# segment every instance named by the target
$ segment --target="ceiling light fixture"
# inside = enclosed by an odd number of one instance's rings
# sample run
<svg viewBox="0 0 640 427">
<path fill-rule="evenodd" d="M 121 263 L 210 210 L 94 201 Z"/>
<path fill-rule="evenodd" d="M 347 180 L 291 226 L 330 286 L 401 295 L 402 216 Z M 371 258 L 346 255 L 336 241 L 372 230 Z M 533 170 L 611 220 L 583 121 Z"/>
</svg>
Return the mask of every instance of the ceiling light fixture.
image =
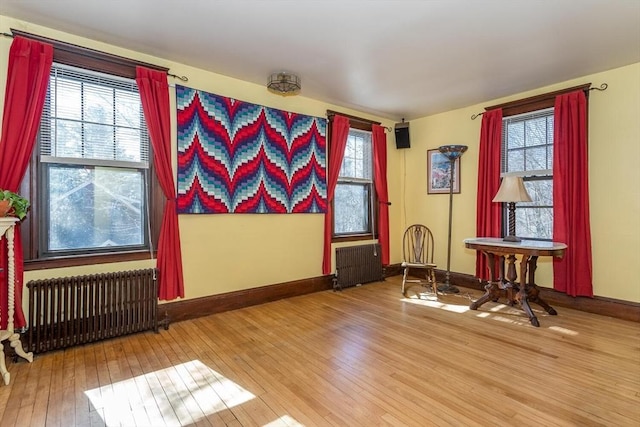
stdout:
<svg viewBox="0 0 640 427">
<path fill-rule="evenodd" d="M 295 95 L 299 93 L 301 89 L 301 80 L 297 75 L 286 72 L 278 72 L 270 75 L 267 86 L 270 91 L 284 96 Z"/>
</svg>

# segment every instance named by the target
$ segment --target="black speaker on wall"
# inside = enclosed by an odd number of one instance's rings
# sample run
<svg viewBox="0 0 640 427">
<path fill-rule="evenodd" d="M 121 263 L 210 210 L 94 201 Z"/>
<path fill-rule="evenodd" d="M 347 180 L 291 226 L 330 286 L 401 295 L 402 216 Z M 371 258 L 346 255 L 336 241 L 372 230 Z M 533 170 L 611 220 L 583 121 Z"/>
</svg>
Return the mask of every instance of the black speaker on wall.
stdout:
<svg viewBox="0 0 640 427">
<path fill-rule="evenodd" d="M 409 122 L 404 122 L 400 123 L 395 123 L 395 132 L 396 148 L 399 149 L 410 148 L 409 126 Z"/>
</svg>

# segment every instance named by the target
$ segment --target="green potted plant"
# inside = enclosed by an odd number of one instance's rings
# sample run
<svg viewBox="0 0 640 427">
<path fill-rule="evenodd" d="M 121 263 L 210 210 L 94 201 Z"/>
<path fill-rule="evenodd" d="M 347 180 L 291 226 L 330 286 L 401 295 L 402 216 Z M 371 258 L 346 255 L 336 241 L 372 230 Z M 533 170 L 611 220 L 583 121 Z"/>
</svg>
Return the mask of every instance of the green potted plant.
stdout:
<svg viewBox="0 0 640 427">
<path fill-rule="evenodd" d="M 29 201 L 18 194 L 7 190 L 0 190 L 0 217 L 12 216 L 22 220 L 26 215 L 30 205 Z"/>
</svg>

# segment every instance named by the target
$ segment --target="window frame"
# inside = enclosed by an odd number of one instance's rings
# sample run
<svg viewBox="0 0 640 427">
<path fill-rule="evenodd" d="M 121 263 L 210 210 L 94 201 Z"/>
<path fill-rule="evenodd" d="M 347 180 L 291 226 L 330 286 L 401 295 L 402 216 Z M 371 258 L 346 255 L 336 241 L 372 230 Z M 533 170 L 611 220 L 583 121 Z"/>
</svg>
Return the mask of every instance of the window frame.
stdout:
<svg viewBox="0 0 640 427">
<path fill-rule="evenodd" d="M 553 172 L 551 168 L 539 169 L 533 169 L 518 171 L 509 170 L 509 152 L 523 152 L 524 167 L 526 168 L 526 159 L 528 150 L 544 147 L 547 166 L 549 161 L 548 149 L 553 147 L 553 143 L 549 144 L 549 138 L 546 139 L 545 144 L 533 146 L 527 146 L 526 144 L 521 147 L 509 149 L 507 145 L 508 133 L 504 123 L 511 118 L 522 118 L 521 122 L 528 119 L 545 118 L 545 123 L 549 116 L 553 117 L 554 112 L 553 108 L 540 109 L 528 113 L 524 113 L 507 117 L 503 117 L 503 125 L 501 139 L 501 173 L 519 174 L 525 183 L 536 181 L 549 181 L 553 186 Z M 508 218 L 509 214 L 508 203 L 504 203 L 502 207 L 502 229 L 503 235 L 508 235 Z M 534 204 L 531 202 L 523 206 L 521 204 L 516 211 L 516 215 L 526 209 L 547 209 L 551 208 L 553 214 L 553 205 Z M 529 240 L 546 241 L 552 241 L 552 238 L 532 237 L 519 234 L 519 237 Z M 526 141 L 526 130 L 524 136 Z"/>
<path fill-rule="evenodd" d="M 160 229 L 165 198 L 155 173 L 153 161 L 153 147 L 149 145 L 148 193 L 146 201 L 148 205 L 148 218 L 150 234 L 147 238 L 149 242 L 144 249 L 124 250 L 115 252 L 89 253 L 75 255 L 53 256 L 43 258 L 40 252 L 40 239 L 39 218 L 42 210 L 41 197 L 38 190 L 40 165 L 39 144 L 35 145 L 19 190 L 31 203 L 30 212 L 21 224 L 21 231 L 25 271 L 127 261 L 150 259 L 152 250 L 155 255 Z M 75 45 L 17 30 L 11 28 L 12 34 L 50 44 L 54 47 L 53 62 L 135 80 L 137 65 L 168 73 L 168 68 L 158 66 Z"/>
<path fill-rule="evenodd" d="M 509 117 L 524 114 L 531 113 L 542 110 L 551 108 L 555 109 L 555 101 L 557 96 L 576 91 L 581 90 L 585 92 L 587 103 L 587 112 L 588 110 L 588 96 L 591 89 L 591 83 L 587 83 L 581 85 L 542 94 L 485 108 L 485 112 L 496 109 L 502 109 L 502 115 L 503 119 Z M 504 204 L 503 209 L 501 230 L 502 229 L 503 236 L 507 234 L 508 226 L 508 209 L 507 204 Z M 529 176 L 523 177 L 523 181 L 530 181 L 538 178 Z M 526 238 L 529 240 L 535 240 L 550 241 L 551 239 Z M 502 152 L 504 140 L 501 140 L 501 155 Z M 502 161 L 501 163 L 501 171 L 502 169 Z"/>
<path fill-rule="evenodd" d="M 370 193 L 368 210 L 369 227 L 369 231 L 365 233 L 352 233 L 336 234 L 335 229 L 335 214 L 332 219 L 332 242 L 344 242 L 370 240 L 378 238 L 377 221 L 379 209 L 378 199 L 375 187 L 375 176 L 373 160 L 374 152 L 372 138 L 371 157 L 371 163 L 372 171 L 371 182 L 367 183 Z M 346 114 L 328 110 L 327 112 L 328 120 L 327 135 L 331 135 L 333 118 L 337 114 L 343 116 L 349 119 L 349 123 L 350 129 L 353 129 L 368 132 L 372 132 L 374 124 L 380 125 L 381 123 Z M 349 179 L 350 180 L 343 180 L 344 183 L 357 183 L 362 181 Z M 334 213 L 334 200 L 331 200 L 331 206 Z M 341 183 L 339 178 L 336 187 Z M 330 137 L 327 146 L 331 144 Z"/>
</svg>

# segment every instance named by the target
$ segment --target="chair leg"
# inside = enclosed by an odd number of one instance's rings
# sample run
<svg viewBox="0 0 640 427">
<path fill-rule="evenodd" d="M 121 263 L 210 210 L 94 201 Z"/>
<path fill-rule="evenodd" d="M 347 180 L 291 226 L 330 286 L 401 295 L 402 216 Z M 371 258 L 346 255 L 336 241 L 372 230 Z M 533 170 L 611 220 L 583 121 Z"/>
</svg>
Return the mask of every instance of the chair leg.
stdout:
<svg viewBox="0 0 640 427">
<path fill-rule="evenodd" d="M 437 296 L 438 292 L 436 279 L 435 272 L 434 270 L 430 270 L 430 272 L 431 280 L 430 280 L 432 287 L 433 291 L 437 298 Z"/>
<path fill-rule="evenodd" d="M 406 280 L 408 273 L 409 267 L 405 267 L 403 276 L 402 287 L 402 294 L 405 295 L 405 286 Z"/>
</svg>

